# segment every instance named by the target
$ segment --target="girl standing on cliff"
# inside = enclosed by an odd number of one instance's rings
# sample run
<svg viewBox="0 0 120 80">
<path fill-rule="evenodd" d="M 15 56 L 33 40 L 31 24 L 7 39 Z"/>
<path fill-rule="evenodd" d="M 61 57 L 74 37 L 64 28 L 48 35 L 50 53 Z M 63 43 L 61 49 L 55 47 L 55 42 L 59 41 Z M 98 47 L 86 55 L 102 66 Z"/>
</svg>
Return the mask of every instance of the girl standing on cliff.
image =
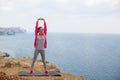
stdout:
<svg viewBox="0 0 120 80">
<path fill-rule="evenodd" d="M 48 70 L 46 69 L 45 56 L 45 48 L 47 48 L 47 42 L 46 38 L 47 32 L 47 26 L 44 18 L 38 18 L 36 22 L 35 30 L 35 34 L 34 47 L 35 48 L 33 60 L 31 66 L 30 74 L 34 73 L 33 72 L 33 70 L 34 64 L 36 60 L 39 53 L 41 54 L 42 61 L 44 66 L 45 74 L 46 75 L 48 75 Z M 39 20 L 42 20 L 44 23 L 44 29 L 40 26 L 39 28 L 38 25 Z"/>
</svg>

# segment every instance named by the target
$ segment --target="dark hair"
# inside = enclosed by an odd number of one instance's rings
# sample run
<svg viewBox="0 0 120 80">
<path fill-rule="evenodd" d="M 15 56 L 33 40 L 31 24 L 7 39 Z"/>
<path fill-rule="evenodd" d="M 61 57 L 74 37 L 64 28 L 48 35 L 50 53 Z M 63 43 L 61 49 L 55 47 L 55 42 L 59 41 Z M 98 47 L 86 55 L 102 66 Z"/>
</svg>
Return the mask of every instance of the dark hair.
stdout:
<svg viewBox="0 0 120 80">
<path fill-rule="evenodd" d="M 38 27 L 38 31 L 43 27 L 40 27 L 42 26 Z"/>
</svg>

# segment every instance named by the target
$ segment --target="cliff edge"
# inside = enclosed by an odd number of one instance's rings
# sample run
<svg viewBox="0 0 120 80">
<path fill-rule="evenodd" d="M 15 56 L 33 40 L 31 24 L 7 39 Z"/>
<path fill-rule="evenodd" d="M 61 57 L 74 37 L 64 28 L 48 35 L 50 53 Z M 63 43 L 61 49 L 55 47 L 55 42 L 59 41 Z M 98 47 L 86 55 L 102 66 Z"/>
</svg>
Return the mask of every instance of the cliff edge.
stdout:
<svg viewBox="0 0 120 80">
<path fill-rule="evenodd" d="M 2 57 L 4 58 L 0 58 L 0 80 L 85 80 L 87 79 L 83 76 L 76 76 L 69 73 L 67 73 L 61 72 L 59 68 L 55 65 L 51 64 L 47 61 L 46 60 L 47 68 L 49 71 L 54 70 L 60 73 L 61 75 L 61 77 L 57 76 L 18 76 L 18 72 L 23 71 L 27 71 L 29 72 L 32 60 L 32 59 L 31 57 L 17 58 L 6 58 Z M 43 64 L 42 64 L 41 60 L 37 60 L 34 67 L 34 71 L 39 71 L 44 72 Z"/>
</svg>

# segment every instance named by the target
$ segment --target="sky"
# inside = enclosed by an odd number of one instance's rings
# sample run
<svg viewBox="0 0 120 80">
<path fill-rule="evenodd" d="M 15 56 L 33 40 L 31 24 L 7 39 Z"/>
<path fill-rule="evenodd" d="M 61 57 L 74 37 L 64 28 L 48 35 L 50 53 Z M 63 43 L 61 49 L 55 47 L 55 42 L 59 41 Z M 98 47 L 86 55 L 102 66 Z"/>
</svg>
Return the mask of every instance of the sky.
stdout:
<svg viewBox="0 0 120 80">
<path fill-rule="evenodd" d="M 120 34 L 120 0 L 0 0 L 0 27 L 20 27 L 25 29 L 28 31 L 32 32 L 34 31 L 35 23 L 37 19 L 37 18 L 42 17 L 46 20 L 48 28 L 48 32 L 63 32 L 82 33 L 107 33 Z M 43 26 L 43 21 L 39 22 L 39 25 Z"/>
</svg>

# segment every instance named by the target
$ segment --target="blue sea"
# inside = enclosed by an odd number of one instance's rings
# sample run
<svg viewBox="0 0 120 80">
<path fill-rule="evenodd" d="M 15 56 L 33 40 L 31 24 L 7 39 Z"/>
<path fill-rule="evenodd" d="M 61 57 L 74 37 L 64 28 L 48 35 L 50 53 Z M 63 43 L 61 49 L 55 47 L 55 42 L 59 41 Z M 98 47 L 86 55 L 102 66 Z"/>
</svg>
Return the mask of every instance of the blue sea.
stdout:
<svg viewBox="0 0 120 80">
<path fill-rule="evenodd" d="M 120 34 L 98 34 L 72 33 L 48 33 L 47 37 L 48 43 L 48 47 L 46 50 L 46 60 L 50 62 L 49 63 L 57 65 L 61 70 L 63 72 L 71 73 L 77 76 L 86 76 L 87 80 L 120 80 Z M 11 35 L 6 35 L 0 36 L 0 50 L 3 51 L 4 51 L 10 54 L 12 58 L 25 57 L 29 57 L 27 56 L 33 57 L 34 48 L 33 46 L 34 38 L 34 34 L 32 33 L 19 33 L 21 34 Z M 38 59 L 41 59 L 41 56 L 39 55 Z"/>
</svg>

